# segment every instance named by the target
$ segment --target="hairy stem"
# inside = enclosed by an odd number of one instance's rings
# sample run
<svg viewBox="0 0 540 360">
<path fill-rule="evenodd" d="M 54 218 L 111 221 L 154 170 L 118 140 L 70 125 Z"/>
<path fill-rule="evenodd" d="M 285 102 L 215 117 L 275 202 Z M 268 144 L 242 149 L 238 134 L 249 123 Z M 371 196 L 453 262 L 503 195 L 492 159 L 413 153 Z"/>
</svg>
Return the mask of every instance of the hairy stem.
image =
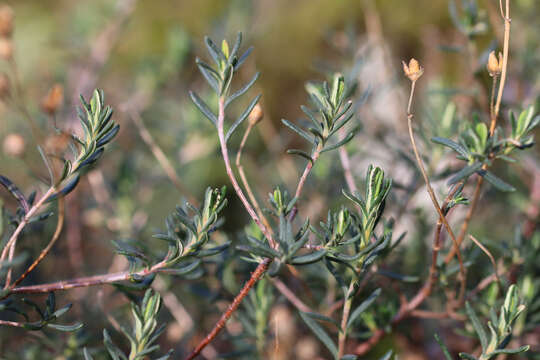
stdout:
<svg viewBox="0 0 540 360">
<path fill-rule="evenodd" d="M 221 317 L 209 334 L 203 339 L 186 359 L 187 360 L 191 360 L 198 356 L 203 349 L 216 337 L 225 325 L 228 320 L 237 309 L 244 298 L 255 284 L 264 274 L 267 270 L 272 260 L 267 258 L 260 263 L 252 274 L 250 278 L 229 306 L 225 313 L 223 313 Z"/>
</svg>

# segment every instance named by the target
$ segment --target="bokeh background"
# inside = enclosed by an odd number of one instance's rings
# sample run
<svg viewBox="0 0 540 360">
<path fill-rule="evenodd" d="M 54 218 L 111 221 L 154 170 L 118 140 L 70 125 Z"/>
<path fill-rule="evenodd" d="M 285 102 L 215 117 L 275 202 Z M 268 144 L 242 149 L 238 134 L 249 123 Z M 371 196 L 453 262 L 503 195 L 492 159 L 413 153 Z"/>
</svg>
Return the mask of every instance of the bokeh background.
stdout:
<svg viewBox="0 0 540 360">
<path fill-rule="evenodd" d="M 124 264 L 111 250 L 110 239 L 150 238 L 176 204 L 186 199 L 200 199 L 207 186 L 229 185 L 218 150 L 218 143 L 211 123 L 201 116 L 188 98 L 188 89 L 195 89 L 211 102 L 212 96 L 195 66 L 195 57 L 207 58 L 203 40 L 206 34 L 218 41 L 224 37 L 232 42 L 240 30 L 244 35 L 244 44 L 255 47 L 252 55 L 237 77 L 238 84 L 259 70 L 262 75 L 250 94 L 261 93 L 264 118 L 249 139 L 244 156 L 245 167 L 263 202 L 276 183 L 293 190 L 304 161 L 285 154 L 286 149 L 306 146 L 280 123 L 281 117 L 294 121 L 301 116 L 300 105 L 308 103 L 304 85 L 307 80 L 325 80 L 330 72 L 339 71 L 358 81 L 357 97 L 358 115 L 355 124 L 363 128 L 348 147 L 352 157 L 353 173 L 361 179 L 369 163 L 381 165 L 398 185 L 393 199 L 400 204 L 410 200 L 411 214 L 396 225 L 411 234 L 401 262 L 412 273 L 423 275 L 423 263 L 414 257 L 426 250 L 425 236 L 436 219 L 427 206 L 429 200 L 417 181 L 413 192 L 409 184 L 417 175 L 411 166 L 406 133 L 405 107 L 408 83 L 401 73 L 401 59 L 418 58 L 427 70 L 417 97 L 417 110 L 424 136 L 423 148 L 430 154 L 430 172 L 441 175 L 450 163 L 443 150 L 426 141 L 433 135 L 452 134 L 472 111 L 485 109 L 485 92 L 491 82 L 483 66 L 502 31 L 497 0 L 478 0 L 478 16 L 469 23 L 457 23 L 469 1 L 395 0 L 261 0 L 257 1 L 235 0 L 151 0 L 7 1 L 14 11 L 13 61 L 0 61 L 0 69 L 21 86 L 8 90 L 22 95 L 17 102 L 3 101 L 0 105 L 0 170 L 28 194 L 48 174 L 36 148 L 36 141 L 50 151 L 62 146 L 61 138 L 53 135 L 54 126 L 79 132 L 74 110 L 80 93 L 87 98 L 95 87 L 104 89 L 107 102 L 115 108 L 115 120 L 122 126 L 118 137 L 100 162 L 99 169 L 88 174 L 68 201 L 66 227 L 53 253 L 30 279 L 36 283 L 121 269 Z M 540 92 L 540 15 L 537 0 L 513 0 L 512 5 L 512 32 L 510 74 L 503 102 L 508 108 L 537 103 Z M 539 186 L 538 149 L 533 149 L 510 175 L 503 165 L 498 171 L 520 191 L 508 196 L 487 190 L 495 205 L 482 208 L 471 228 L 478 234 L 498 233 L 495 238 L 513 237 L 514 223 L 537 220 L 538 213 L 530 212 L 532 191 Z M 309 201 L 302 204 L 302 212 L 314 222 L 325 217 L 327 210 L 341 204 L 342 173 L 335 154 L 320 159 L 308 184 Z M 78 290 L 61 296 L 63 302 L 78 302 L 73 316 L 93 314 L 86 329 L 86 341 L 95 345 L 104 326 L 123 309 L 126 299 L 109 288 Z M 213 304 L 198 299 L 219 286 L 194 282 L 188 285 L 173 285 L 167 280 L 159 285 L 188 311 L 195 324 L 207 329 L 216 318 L 203 316 Z M 163 348 L 173 348 L 180 354 L 192 345 L 194 329 L 177 321 L 186 317 L 180 313 L 162 315 L 170 324 L 162 342 Z M 286 354 L 272 354 L 277 359 L 316 359 L 322 349 L 307 332 L 293 327 L 282 329 L 298 335 L 299 342 L 282 345 L 290 348 Z M 134 118 L 139 119 L 168 158 L 178 177 L 176 185 L 170 180 L 143 139 Z M 241 231 L 248 221 L 239 202 L 231 195 L 224 228 L 229 235 Z M 403 359 L 427 359 L 434 344 L 417 344 L 406 338 L 395 338 L 392 345 L 403 348 Z M 52 116 L 43 104 L 54 85 L 63 87 L 63 97 Z M 46 241 L 35 233 L 19 246 L 31 253 L 33 247 Z M 284 305 L 275 310 L 283 323 L 296 321 L 291 309 Z M 8 343 L 1 336 L 0 351 L 16 350 L 18 343 Z M 2 204 L 12 210 L 16 205 L 3 189 Z M 39 230 L 44 234 L 51 234 L 55 226 L 53 221 Z M 250 100 L 248 95 L 232 112 L 238 111 Z M 233 150 L 241 140 L 239 134 L 231 141 Z M 62 351 L 49 351 L 56 356 L 66 356 Z M 444 189 L 442 179 L 437 186 Z"/>
</svg>

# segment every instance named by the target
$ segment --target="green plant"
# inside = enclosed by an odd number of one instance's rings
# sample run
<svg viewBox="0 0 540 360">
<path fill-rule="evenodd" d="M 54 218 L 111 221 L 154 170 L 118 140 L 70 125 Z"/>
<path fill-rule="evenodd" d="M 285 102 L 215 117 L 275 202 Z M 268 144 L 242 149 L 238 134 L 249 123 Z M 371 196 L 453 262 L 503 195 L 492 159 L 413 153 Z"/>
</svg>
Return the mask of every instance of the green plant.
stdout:
<svg viewBox="0 0 540 360">
<path fill-rule="evenodd" d="M 2 213 L 0 274 L 4 280 L 0 308 L 5 315 L 0 325 L 43 333 L 53 329 L 82 335 L 83 324 L 65 325 L 56 321 L 69 315 L 70 305 L 56 310 L 55 292 L 110 284 L 131 303 L 132 328 L 120 326 L 104 305 L 101 314 L 126 338 L 122 341 L 103 329 L 103 347 L 83 338 L 72 340 L 67 357 L 126 359 L 169 358 L 174 351 L 158 356 L 165 329 L 159 310 L 167 298 L 158 293 L 172 284 L 181 284 L 182 298 L 194 303 L 201 315 L 193 342 L 174 344 L 175 356 L 193 360 L 214 343 L 223 330 L 230 336 L 223 338 L 228 347 L 221 356 L 240 359 L 269 358 L 272 338 L 279 339 L 271 319 L 276 306 L 285 303 L 297 312 L 287 320 L 320 342 L 326 358 L 341 360 L 365 358 L 387 360 L 400 353 L 399 344 L 391 342 L 393 332 L 406 333 L 400 325 L 415 327 L 421 321 L 433 321 L 432 326 L 453 336 L 471 336 L 474 330 L 480 346 L 477 352 L 473 341 L 461 358 L 482 360 L 528 352 L 525 335 L 538 329 L 538 274 L 536 260 L 539 242 L 538 231 L 518 232 L 513 242 L 501 241 L 490 231 L 477 232 L 482 243 L 469 233 L 469 224 L 474 222 L 484 180 L 503 193 L 520 192 L 515 169 L 503 180 L 495 175 L 499 161 L 522 162 L 517 150 L 531 149 L 540 117 L 530 105 L 516 117 L 510 110 L 506 127 L 500 111 L 508 72 L 510 32 L 510 1 L 506 0 L 499 8 L 504 22 L 503 54 L 486 51 L 487 69 L 483 74 L 492 78 L 489 100 L 458 118 L 454 101 L 440 106 L 443 123 L 419 126 L 412 101 L 425 73 L 419 61 L 403 62 L 403 70 L 411 85 L 408 102 L 404 110 L 411 147 L 400 134 L 389 140 L 366 129 L 361 141 L 353 141 L 363 134 L 358 117 L 370 91 L 359 93 L 358 58 L 352 66 L 325 72 L 326 81 L 306 83 L 309 105 L 299 107 L 307 118 L 296 121 L 281 120 L 283 126 L 308 143 L 306 148 L 286 150 L 303 165 L 294 184 L 270 182 L 267 202 L 259 201 L 264 182 L 252 188 L 242 165 L 242 154 L 251 133 L 262 121 L 261 95 L 245 99 L 260 77 L 258 71 L 243 84 L 236 83 L 253 48 L 242 49 L 242 34 L 238 34 L 232 47 L 225 39 L 219 45 L 207 36 L 204 40 L 211 62 L 196 58 L 195 63 L 207 86 L 188 91 L 197 113 L 193 118 L 207 117 L 214 130 L 212 137 L 234 192 L 226 194 L 226 187 L 207 186 L 201 203 L 191 194 L 165 218 L 165 229 L 148 236 L 142 232 L 118 231 L 118 239 L 111 242 L 115 254 L 126 261 L 125 270 L 46 283 L 29 275 L 49 254 L 63 229 L 66 205 L 84 176 L 89 175 L 120 131 L 102 91 L 96 89 L 88 102 L 81 96 L 82 107 L 78 111 L 82 138 L 54 126 L 54 132 L 70 139 L 69 154 L 38 149 L 49 175 L 45 190 L 27 196 L 10 178 L 0 175 L 0 182 L 17 204 L 16 211 Z M 450 1 L 451 18 L 471 50 L 477 38 L 486 33 L 485 16 L 474 0 L 463 0 L 460 7 Z M 412 174 L 409 179 L 366 155 L 370 165 L 356 164 L 366 176 L 357 179 L 351 168 L 353 146 L 368 147 L 379 140 L 390 153 L 396 149 L 400 163 Z M 140 110 L 128 102 L 124 109 L 178 191 L 187 191 L 172 165 L 146 128 Z M 58 221 L 51 239 L 30 264 L 18 244 L 30 234 L 39 234 L 52 216 Z M 113 212 L 122 212 L 136 224 L 137 205 L 133 195 L 137 176 L 133 175 L 123 182 Z M 309 212 L 315 205 L 318 186 L 328 193 L 321 204 L 325 218 Z M 158 92 L 165 82 L 170 64 L 165 62 L 150 93 Z M 433 207 L 411 205 L 413 196 L 425 198 L 424 185 Z M 466 211 L 459 233 L 454 234 L 454 212 Z M 44 310 L 27 297 L 49 293 Z M 225 221 L 247 219 L 240 230 L 222 226 Z M 453 353 L 436 334 L 444 358 L 453 359 Z M 206 334 L 208 321 L 213 320 L 217 309 L 218 320 Z M 455 152 L 448 158 L 442 147 L 430 145 L 430 141 Z M 168 305 L 173 316 L 180 305 Z M 231 318 L 239 326 L 226 328 Z M 235 164 L 229 159 L 237 146 Z M 244 208 L 233 207 L 237 197 Z M 204 133 L 210 128 L 197 123 Z M 501 304 L 498 316 L 492 309 Z M 489 318 L 486 331 L 482 319 Z M 240 130 L 245 129 L 237 148 Z M 15 270 L 22 274 L 13 280 Z"/>
</svg>

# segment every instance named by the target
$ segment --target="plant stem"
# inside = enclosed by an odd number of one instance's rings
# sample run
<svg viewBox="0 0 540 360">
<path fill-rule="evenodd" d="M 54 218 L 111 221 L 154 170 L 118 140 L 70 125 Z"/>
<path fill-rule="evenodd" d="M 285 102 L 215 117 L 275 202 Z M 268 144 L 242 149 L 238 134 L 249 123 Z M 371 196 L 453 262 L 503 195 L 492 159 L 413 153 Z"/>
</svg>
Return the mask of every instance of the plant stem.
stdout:
<svg viewBox="0 0 540 360">
<path fill-rule="evenodd" d="M 498 89 L 497 98 L 491 118 L 490 129 L 490 136 L 493 136 L 499 113 L 507 75 L 507 71 L 509 52 L 510 26 L 511 25 L 509 0 L 506 0 L 506 14 L 502 14 L 502 0 L 501 0 L 500 5 L 501 15 L 504 20 L 504 32 L 503 55 L 503 60 L 501 76 Z M 457 239 L 458 243 L 459 247 L 464 239 L 468 229 L 469 224 L 477 205 L 484 178 L 479 175 L 476 185 L 470 207 L 465 219 L 462 225 Z M 444 260 L 447 265 L 455 255 L 457 249 L 453 248 Z M 486 171 L 487 165 L 485 165 L 481 168 Z"/>
<path fill-rule="evenodd" d="M 340 326 L 341 330 L 338 337 L 338 354 L 337 359 L 340 359 L 344 355 L 347 336 L 347 325 L 353 300 L 352 294 L 355 288 L 357 280 L 353 278 L 350 283 L 349 287 L 346 294 L 346 297 L 343 309 L 342 318 Z"/>
<path fill-rule="evenodd" d="M 225 313 L 223 313 L 221 317 L 212 330 L 197 346 L 193 351 L 185 360 L 193 360 L 218 334 L 225 325 L 228 320 L 237 309 L 244 298 L 259 279 L 264 275 L 272 261 L 273 260 L 267 258 L 260 263 L 252 274 L 250 278 L 230 305 Z"/>
<path fill-rule="evenodd" d="M 319 143 L 316 148 L 312 156 L 311 155 L 312 160 L 307 163 L 303 173 L 300 179 L 299 180 L 295 193 L 295 197 L 298 199 L 300 196 L 308 176 L 311 171 L 314 164 L 320 155 L 320 151 L 322 150 L 322 144 Z"/>
<path fill-rule="evenodd" d="M 143 277 L 162 271 L 165 264 L 164 262 L 160 262 L 149 268 L 134 273 L 128 271 L 85 277 L 45 284 L 26 286 L 16 287 L 10 290 L 9 294 L 21 294 L 44 293 L 54 291 L 67 290 L 80 287 L 86 287 L 107 284 L 116 282 L 129 280 L 134 277 Z"/>
<path fill-rule="evenodd" d="M 9 260 L 13 259 L 16 242 L 19 235 L 27 224 L 31 218 L 41 207 L 49 197 L 51 195 L 55 192 L 55 188 L 51 186 L 47 191 L 37 203 L 33 205 L 30 209 L 25 215 L 13 233 L 4 247 L 0 258 L 0 262 L 4 261 L 9 252 Z M 11 276 L 11 268 L 8 272 L 5 285 L 5 288 L 9 287 Z"/>
<path fill-rule="evenodd" d="M 292 304 L 300 311 L 305 312 L 315 312 L 311 308 L 302 301 L 294 292 L 289 289 L 284 282 L 277 278 L 271 278 L 272 283 L 287 299 Z"/>
<path fill-rule="evenodd" d="M 273 234 L 272 229 L 267 219 L 264 215 L 250 186 L 241 161 L 241 157 L 243 153 L 243 148 L 244 148 L 250 133 L 254 125 L 250 121 L 247 127 L 242 138 L 236 158 L 235 164 L 238 170 L 240 177 L 242 183 L 246 191 L 251 202 L 254 207 L 257 214 L 268 230 Z"/>
<path fill-rule="evenodd" d="M 412 121 L 413 115 L 411 112 L 411 106 L 415 88 L 415 81 L 412 81 L 411 89 L 407 111 L 408 129 L 411 142 L 417 163 L 425 182 L 428 193 L 437 212 L 449 235 L 453 242 L 454 248 L 456 249 L 459 265 L 459 272 L 460 288 L 459 299 L 463 299 L 465 292 L 466 275 L 460 250 L 455 236 L 443 213 L 433 189 L 431 186 L 430 181 L 426 172 L 415 141 L 412 126 Z"/>
<path fill-rule="evenodd" d="M 58 198 L 58 214 L 57 225 L 54 233 L 51 239 L 47 245 L 42 251 L 38 257 L 34 261 L 26 270 L 10 287 L 13 288 L 23 281 L 27 277 L 29 273 L 33 271 L 46 256 L 48 254 L 52 247 L 58 239 L 61 233 L 63 227 L 65 215 L 65 201 L 63 197 Z"/>
<path fill-rule="evenodd" d="M 237 195 L 253 220 L 258 226 L 271 245 L 274 244 L 273 236 L 266 226 L 262 222 L 249 202 L 243 192 L 238 183 L 231 166 L 226 142 L 224 133 L 225 105 L 225 98 L 220 96 L 218 106 L 218 116 L 217 127 L 220 146 L 226 169 L 227 174 Z"/>
</svg>

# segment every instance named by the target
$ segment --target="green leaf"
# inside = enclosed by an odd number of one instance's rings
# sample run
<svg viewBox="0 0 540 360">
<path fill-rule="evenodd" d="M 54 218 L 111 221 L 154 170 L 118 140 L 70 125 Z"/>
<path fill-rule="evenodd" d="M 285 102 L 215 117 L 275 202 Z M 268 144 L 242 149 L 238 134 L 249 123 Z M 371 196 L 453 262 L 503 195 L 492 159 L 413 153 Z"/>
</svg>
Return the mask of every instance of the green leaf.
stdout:
<svg viewBox="0 0 540 360">
<path fill-rule="evenodd" d="M 260 72 L 257 72 L 252 79 L 241 88 L 229 96 L 224 104 L 225 108 L 233 101 L 237 98 L 246 93 L 257 80 L 260 76 Z"/>
<path fill-rule="evenodd" d="M 201 112 L 204 115 L 216 126 L 217 126 L 217 119 L 216 115 L 212 112 L 208 106 L 195 92 L 189 90 L 189 94 L 192 100 L 197 107 Z"/>
<path fill-rule="evenodd" d="M 308 141 L 313 144 L 315 144 L 315 141 L 312 135 L 307 132 L 294 124 L 285 119 L 281 119 L 282 123 L 293 131 Z"/>
<path fill-rule="evenodd" d="M 478 360 L 477 358 L 467 353 L 459 353 L 460 358 L 461 358 L 469 360 Z"/>
<path fill-rule="evenodd" d="M 486 349 L 486 348 L 488 344 L 488 337 L 486 332 L 484 328 L 480 322 L 474 310 L 470 305 L 468 301 L 467 301 L 465 305 L 466 305 L 466 310 L 467 314 L 470 319 L 475 330 L 479 338 L 482 348 L 482 349 Z"/>
<path fill-rule="evenodd" d="M 487 171 L 479 173 L 484 177 L 485 181 L 486 180 L 499 190 L 505 192 L 512 192 L 516 190 L 514 187 L 508 184 L 499 178 L 489 171 L 485 170 Z"/>
<path fill-rule="evenodd" d="M 209 66 L 209 65 L 197 58 L 196 59 L 196 63 L 199 69 L 203 76 L 214 90 L 217 94 L 219 92 L 220 86 L 220 82 L 222 81 L 221 77 L 218 72 L 217 72 Z"/>
<path fill-rule="evenodd" d="M 487 355 L 490 356 L 490 357 L 495 355 L 502 354 L 516 354 L 526 352 L 530 349 L 530 345 L 524 345 L 519 348 L 515 349 L 499 349 L 492 352 Z"/>
<path fill-rule="evenodd" d="M 469 154 L 466 148 L 459 144 L 449 139 L 440 137 L 434 137 L 431 139 L 433 143 L 434 142 L 450 148 L 457 152 L 459 154 L 468 159 L 469 155 Z"/>
<path fill-rule="evenodd" d="M 251 112 L 258 102 L 260 98 L 263 95 L 259 94 L 252 100 L 248 106 L 240 116 L 231 126 L 227 132 L 226 136 L 225 137 L 225 142 L 227 142 L 230 137 L 238 126 L 246 119 L 248 118 Z"/>
<path fill-rule="evenodd" d="M 223 62 L 224 64 L 227 60 L 224 55 L 222 51 L 216 45 L 207 35 L 204 40 L 208 50 L 211 56 L 218 66 L 220 68 Z"/>
<path fill-rule="evenodd" d="M 318 261 L 326 254 L 326 250 L 325 249 L 321 249 L 308 254 L 295 257 L 290 261 L 291 264 L 296 265 L 302 265 L 311 264 Z"/>
<path fill-rule="evenodd" d="M 337 347 L 330 337 L 322 327 L 312 318 L 307 314 L 309 313 L 300 312 L 301 317 L 307 325 L 332 354 L 336 358 L 338 351 Z"/>
<path fill-rule="evenodd" d="M 47 327 L 64 332 L 72 332 L 77 330 L 83 327 L 83 324 L 81 323 L 76 323 L 72 325 L 48 324 L 47 323 Z"/>
<path fill-rule="evenodd" d="M 482 168 L 482 163 L 478 162 L 477 162 L 463 168 L 452 176 L 453 177 L 447 181 L 448 185 L 451 185 L 456 183 L 462 180 L 467 178 Z"/>
<path fill-rule="evenodd" d="M 313 160 L 310 155 L 305 152 L 301 150 L 295 149 L 291 149 L 287 150 L 287 153 L 293 155 L 298 155 L 305 158 L 306 159 L 311 162 L 313 162 Z"/>
<path fill-rule="evenodd" d="M 350 132 L 345 138 L 332 145 L 327 146 L 322 149 L 321 152 L 322 153 L 336 149 L 346 144 L 353 139 L 355 134 L 354 132 Z"/>
<path fill-rule="evenodd" d="M 435 333 L 434 336 L 441 349 L 446 360 L 453 360 L 451 355 L 447 347 L 437 333 Z"/>
<path fill-rule="evenodd" d="M 347 324 L 347 329 L 350 328 L 358 316 L 360 316 L 377 298 L 380 294 L 382 289 L 378 288 L 351 313 L 349 320 Z"/>
<path fill-rule="evenodd" d="M 92 356 L 90 354 L 86 347 L 83 350 L 84 359 L 87 360 L 94 360 Z"/>
</svg>

